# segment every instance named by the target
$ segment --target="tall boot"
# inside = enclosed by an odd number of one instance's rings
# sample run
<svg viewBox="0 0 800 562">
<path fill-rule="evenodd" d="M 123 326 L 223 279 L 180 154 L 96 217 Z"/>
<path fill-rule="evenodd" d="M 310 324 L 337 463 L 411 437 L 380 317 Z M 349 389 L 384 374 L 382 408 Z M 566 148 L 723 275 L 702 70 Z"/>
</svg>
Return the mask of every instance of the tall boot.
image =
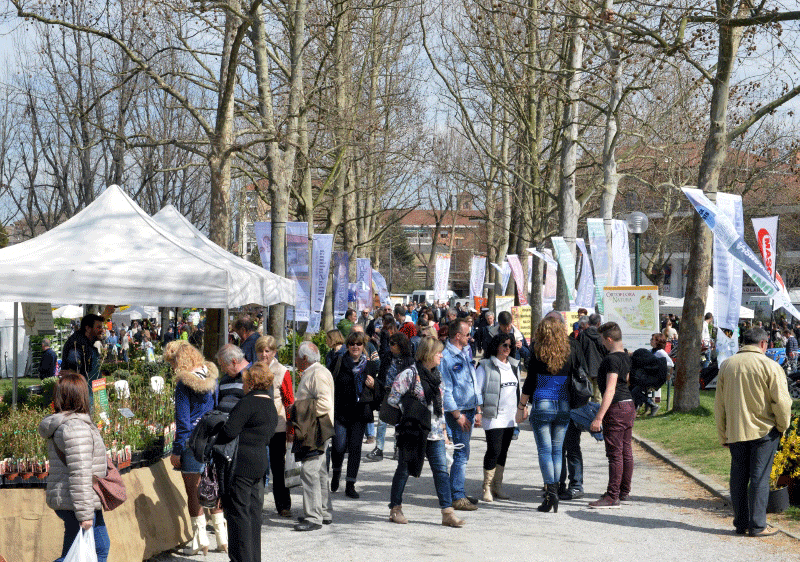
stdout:
<svg viewBox="0 0 800 562">
<path fill-rule="evenodd" d="M 207 555 L 209 546 L 209 539 L 206 530 L 206 518 L 204 513 L 199 516 L 190 518 L 192 522 L 193 536 L 191 543 L 183 549 L 182 554 L 186 556 L 192 556 L 202 552 L 204 556 Z"/>
<path fill-rule="evenodd" d="M 462 527 L 465 523 L 465 521 L 458 518 L 455 514 L 453 507 L 449 507 L 442 510 L 442 525 L 452 527 Z"/>
<path fill-rule="evenodd" d="M 487 502 L 492 502 L 493 500 L 492 493 L 491 489 L 492 481 L 495 475 L 495 469 L 489 470 L 484 469 L 483 472 L 484 476 L 483 483 L 483 492 L 482 501 Z"/>
<path fill-rule="evenodd" d="M 558 487 L 557 482 L 552 484 L 546 484 L 546 492 L 543 503 L 537 508 L 538 511 L 543 512 L 549 512 L 551 508 L 554 508 L 557 513 L 558 497 L 557 493 Z"/>
<path fill-rule="evenodd" d="M 504 471 L 505 466 L 497 464 L 496 467 L 494 477 L 491 483 L 491 491 L 492 495 L 496 498 L 506 500 L 511 498 L 502 491 L 502 487 Z"/>
<path fill-rule="evenodd" d="M 330 492 L 336 492 L 339 488 L 341 473 L 341 469 L 337 470 L 333 470 L 331 479 L 330 488 Z"/>
<path fill-rule="evenodd" d="M 211 518 L 217 543 L 216 551 L 228 552 L 228 538 L 227 523 L 222 512 L 217 513 L 211 513 Z"/>
</svg>

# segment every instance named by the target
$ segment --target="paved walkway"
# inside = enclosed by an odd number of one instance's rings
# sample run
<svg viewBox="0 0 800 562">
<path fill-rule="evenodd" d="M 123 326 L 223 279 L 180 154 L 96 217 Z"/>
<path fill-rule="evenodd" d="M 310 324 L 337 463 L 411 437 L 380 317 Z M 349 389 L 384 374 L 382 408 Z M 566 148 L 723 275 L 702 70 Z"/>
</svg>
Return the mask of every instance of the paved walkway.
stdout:
<svg viewBox="0 0 800 562">
<path fill-rule="evenodd" d="M 753 538 L 734 535 L 730 507 L 681 473 L 634 445 L 635 467 L 631 499 L 618 510 L 590 510 L 585 505 L 606 490 L 607 466 L 603 445 L 583 433 L 586 498 L 561 503 L 558 514 L 537 512 L 542 479 L 536 458 L 536 446 L 529 426 L 525 426 L 518 440 L 512 442 L 507 465 L 505 491 L 514 499 L 484 504 L 475 512 L 457 512 L 468 523 L 462 529 L 443 528 L 428 464 L 419 479 L 410 478 L 404 494 L 404 512 L 410 524 L 399 525 L 388 522 L 388 496 L 395 463 L 388 459 L 378 463 L 362 462 L 359 484 L 360 500 L 345 498 L 342 487 L 333 497 L 334 524 L 313 532 L 299 533 L 292 530 L 293 523 L 276 515 L 270 492 L 265 499 L 262 541 L 262 561 L 359 561 L 395 560 L 404 562 L 435 560 L 466 561 L 561 560 L 603 562 L 656 560 L 663 561 L 685 561 L 800 562 L 800 542 L 784 536 Z M 478 428 L 473 435 L 471 460 L 467 472 L 468 494 L 477 495 L 482 481 L 483 431 Z M 203 558 L 163 554 L 152 562 L 181 562 Z M 302 498 L 297 488 L 292 494 L 295 515 L 302 515 Z M 226 554 L 209 552 L 206 562 L 228 562 Z"/>
</svg>

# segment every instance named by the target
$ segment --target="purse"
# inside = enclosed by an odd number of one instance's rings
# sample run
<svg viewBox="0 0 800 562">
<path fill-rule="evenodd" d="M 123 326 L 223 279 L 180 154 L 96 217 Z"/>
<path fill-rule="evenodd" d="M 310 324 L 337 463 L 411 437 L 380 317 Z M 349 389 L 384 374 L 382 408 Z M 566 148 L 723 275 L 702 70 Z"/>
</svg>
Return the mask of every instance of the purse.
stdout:
<svg viewBox="0 0 800 562">
<path fill-rule="evenodd" d="M 211 460 L 206 464 L 199 483 L 197 493 L 198 499 L 201 506 L 210 509 L 217 507 L 219 499 L 219 485 L 216 470 Z"/>
<path fill-rule="evenodd" d="M 394 426 L 398 425 L 401 421 L 402 415 L 401 409 L 388 403 L 388 398 L 390 393 L 386 393 L 381 403 L 379 411 L 379 420 L 389 425 Z"/>
<path fill-rule="evenodd" d="M 569 397 L 570 409 L 574 409 L 579 408 L 587 404 L 592 395 L 592 388 L 591 383 L 585 371 L 581 368 L 574 368 L 570 374 L 569 383 Z"/>
</svg>

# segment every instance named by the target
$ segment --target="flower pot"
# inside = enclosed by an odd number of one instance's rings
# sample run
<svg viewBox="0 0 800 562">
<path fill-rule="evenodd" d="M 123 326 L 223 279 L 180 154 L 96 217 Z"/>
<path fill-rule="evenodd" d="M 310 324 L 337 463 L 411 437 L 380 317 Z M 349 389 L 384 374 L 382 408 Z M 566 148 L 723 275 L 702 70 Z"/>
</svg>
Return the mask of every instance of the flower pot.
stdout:
<svg viewBox="0 0 800 562">
<path fill-rule="evenodd" d="M 767 513 L 783 513 L 789 506 L 789 491 L 787 486 L 776 490 L 770 490 L 767 505 Z"/>
<path fill-rule="evenodd" d="M 800 505 L 800 478 L 792 478 L 788 480 L 789 499 L 791 505 Z"/>
</svg>

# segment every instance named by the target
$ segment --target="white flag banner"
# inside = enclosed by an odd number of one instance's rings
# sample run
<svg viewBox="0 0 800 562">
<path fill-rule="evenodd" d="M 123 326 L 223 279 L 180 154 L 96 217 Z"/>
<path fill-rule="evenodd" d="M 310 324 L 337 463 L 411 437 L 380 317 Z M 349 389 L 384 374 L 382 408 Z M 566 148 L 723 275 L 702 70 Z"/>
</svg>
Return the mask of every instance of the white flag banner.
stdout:
<svg viewBox="0 0 800 562">
<path fill-rule="evenodd" d="M 552 257 L 552 253 L 547 250 L 543 252 L 538 251 L 535 247 L 529 248 L 526 250 L 540 259 L 553 266 L 557 268 L 559 263 Z"/>
<path fill-rule="evenodd" d="M 310 295 L 311 288 L 308 235 L 308 222 L 286 222 L 287 277 L 296 281 L 297 285 L 297 298 L 294 309 L 294 315 L 290 318 L 299 322 L 309 322 L 311 303 Z"/>
<path fill-rule="evenodd" d="M 565 281 L 569 301 L 574 301 L 576 297 L 575 292 L 575 279 L 576 275 L 575 268 L 575 257 L 563 237 L 551 237 L 557 260 L 559 264 L 561 273 Z"/>
<path fill-rule="evenodd" d="M 376 270 L 372 269 L 372 279 L 375 286 L 379 295 L 381 305 L 391 305 L 389 296 L 390 296 L 387 283 L 383 275 Z"/>
<path fill-rule="evenodd" d="M 527 291 L 529 295 L 532 290 L 533 268 L 533 256 L 529 254 L 527 258 L 527 268 L 528 266 L 527 274 L 528 272 L 527 279 Z"/>
<path fill-rule="evenodd" d="M 334 322 L 337 323 L 345 316 L 348 306 L 348 296 L 349 282 L 348 277 L 349 273 L 348 269 L 349 253 L 345 251 L 333 252 L 333 274 Z"/>
<path fill-rule="evenodd" d="M 372 271 L 370 259 L 366 258 L 356 258 L 356 279 L 357 289 L 356 300 L 358 309 L 362 310 L 366 308 L 372 309 Z"/>
<path fill-rule="evenodd" d="M 328 281 L 333 244 L 333 234 L 314 234 L 312 237 L 312 280 L 311 311 L 307 331 L 311 333 L 316 333 L 320 330 L 321 320 L 321 315 L 324 304 Z"/>
<path fill-rule="evenodd" d="M 447 301 L 447 290 L 449 279 L 450 262 L 451 258 L 450 254 L 441 253 L 436 255 L 434 286 L 434 300 L 441 303 Z"/>
<path fill-rule="evenodd" d="M 485 281 L 486 271 L 486 266 L 487 258 L 484 256 L 473 255 L 471 263 L 470 280 L 470 303 L 475 303 L 475 297 L 483 297 L 483 286 Z"/>
<path fill-rule="evenodd" d="M 578 307 L 584 307 L 591 310 L 595 305 L 595 287 L 590 262 L 589 256 L 583 237 L 576 239 L 576 245 L 581 254 L 581 268 L 577 294 L 575 301 Z"/>
<path fill-rule="evenodd" d="M 594 267 L 595 291 L 596 302 L 598 311 L 602 314 L 604 312 L 603 301 L 603 289 L 608 283 L 610 269 L 610 265 L 608 253 L 608 248 L 603 219 L 587 218 L 587 226 L 591 255 L 592 263 Z"/>
<path fill-rule="evenodd" d="M 728 338 L 722 329 L 717 330 L 716 341 L 715 345 L 717 352 L 717 364 L 721 367 L 723 362 L 728 358 L 736 354 L 739 348 L 738 343 L 738 325 L 733 331 L 732 337 Z"/>
<path fill-rule="evenodd" d="M 512 273 L 514 277 L 517 290 L 518 299 L 521 306 L 526 306 L 528 303 L 525 291 L 526 284 L 523 279 L 525 279 L 521 263 L 517 254 L 508 254 L 507 259 Z"/>
<path fill-rule="evenodd" d="M 773 217 L 753 218 L 752 222 L 760 252 L 765 266 L 769 274 L 773 277 L 777 284 L 783 298 L 773 300 L 773 309 L 777 310 L 782 307 L 782 302 L 789 299 L 788 293 L 781 277 L 776 271 L 777 255 L 777 243 L 778 215 Z"/>
<path fill-rule="evenodd" d="M 501 281 L 502 295 L 506 295 L 505 294 L 510 277 L 511 273 L 510 267 L 507 261 L 503 261 L 502 267 L 494 262 L 490 262 L 490 265 L 497 270 L 501 277 Z"/>
<path fill-rule="evenodd" d="M 556 262 L 552 255 L 552 251 L 548 249 L 543 250 L 545 256 L 546 266 L 545 281 L 543 289 L 543 299 L 551 300 L 556 298 L 557 282 L 557 271 L 558 267 Z"/>
<path fill-rule="evenodd" d="M 611 286 L 631 286 L 632 282 L 630 260 L 629 239 L 626 221 L 622 220 L 612 220 L 612 265 Z"/>
<path fill-rule="evenodd" d="M 717 206 L 708 199 L 702 191 L 696 188 L 685 188 L 681 189 L 693 205 L 698 213 L 720 241 L 723 248 L 727 248 L 734 258 L 741 263 L 745 271 L 768 297 L 774 298 L 780 302 L 780 306 L 793 316 L 800 319 L 800 313 L 781 291 L 779 286 L 745 241 L 742 236 L 737 233 L 734 225 L 725 215 L 720 212 Z"/>
<path fill-rule="evenodd" d="M 722 247 L 718 238 L 714 237 L 713 246 L 713 282 L 715 294 L 714 309 L 714 322 L 717 327 L 733 330 L 738 326 L 742 292 L 743 270 L 741 265 L 726 248 Z M 737 233 L 743 236 L 744 232 L 744 222 L 741 196 L 727 193 L 717 193 L 717 204 L 720 211 L 733 223 Z"/>
<path fill-rule="evenodd" d="M 271 222 L 254 222 L 254 232 L 263 267 L 268 271 L 271 271 Z"/>
</svg>

